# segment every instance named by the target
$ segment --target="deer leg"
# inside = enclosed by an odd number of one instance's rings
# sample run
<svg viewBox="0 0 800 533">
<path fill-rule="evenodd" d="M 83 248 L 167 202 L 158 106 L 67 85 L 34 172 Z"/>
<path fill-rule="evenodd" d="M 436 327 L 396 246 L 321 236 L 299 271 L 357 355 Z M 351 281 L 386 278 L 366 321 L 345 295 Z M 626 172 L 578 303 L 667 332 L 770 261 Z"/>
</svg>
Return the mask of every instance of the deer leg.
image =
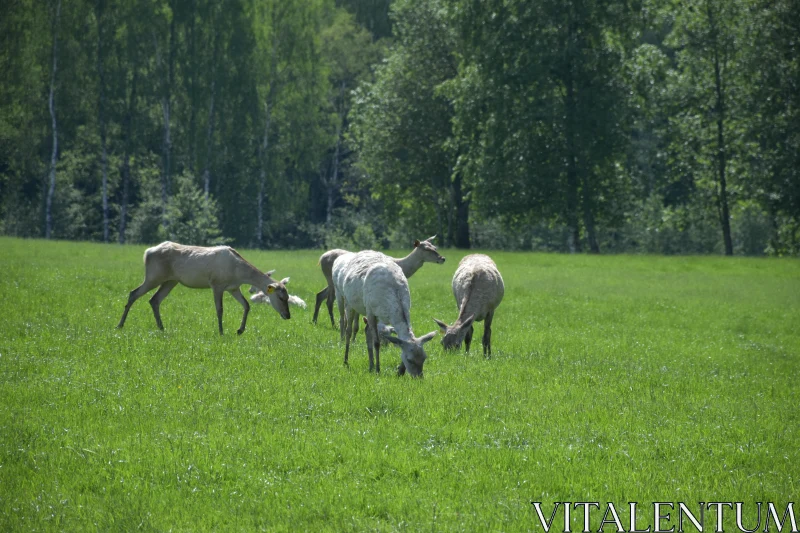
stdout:
<svg viewBox="0 0 800 533">
<path fill-rule="evenodd" d="M 352 334 L 352 340 L 354 341 L 357 335 L 359 328 L 359 315 L 353 311 L 354 317 L 354 324 Z"/>
<path fill-rule="evenodd" d="M 335 298 L 335 288 L 333 285 L 329 285 L 327 292 L 327 307 L 331 321 L 332 327 L 336 328 L 335 327 L 333 310 L 333 306 Z"/>
<path fill-rule="evenodd" d="M 484 332 L 482 340 L 484 357 L 491 358 L 491 327 L 493 316 L 493 311 L 488 313 L 485 319 L 484 324 Z"/>
<path fill-rule="evenodd" d="M 223 326 L 222 322 L 223 310 L 223 298 L 224 290 L 215 288 L 213 288 L 215 304 L 218 320 L 219 333 L 223 336 Z"/>
<path fill-rule="evenodd" d="M 365 335 L 368 353 L 369 361 L 369 368 L 370 372 L 374 371 L 375 367 L 374 362 L 374 349 L 372 341 L 372 333 L 368 324 L 365 328 Z"/>
<path fill-rule="evenodd" d="M 369 324 L 365 324 L 365 338 L 367 346 L 369 361 L 369 371 L 372 372 L 376 370 L 375 362 L 375 353 L 374 349 L 375 339 L 377 339 L 377 332 L 376 328 L 372 328 Z M 378 362 L 377 370 L 379 373 L 379 364 Z M 353 336 L 355 340 L 355 333 Z M 356 319 L 357 323 L 359 321 Z"/>
<path fill-rule="evenodd" d="M 367 320 L 367 324 L 365 328 L 365 333 L 368 345 L 372 344 L 375 355 L 376 367 L 376 373 L 380 373 L 380 340 L 377 327 L 378 323 L 377 317 L 368 315 Z M 370 361 L 372 358 L 370 354 Z"/>
<path fill-rule="evenodd" d="M 472 340 L 474 329 L 473 325 L 470 325 L 468 330 L 465 336 L 465 349 L 466 353 L 469 353 L 470 347 Z"/>
<path fill-rule="evenodd" d="M 176 286 L 178 282 L 174 280 L 170 280 L 163 283 L 158 290 L 149 301 L 153 311 L 156 322 L 158 328 L 162 330 L 164 329 L 160 314 L 160 304 L 168 295 L 172 289 Z"/>
<path fill-rule="evenodd" d="M 242 306 L 244 310 L 242 320 L 240 327 L 237 331 L 237 334 L 241 335 L 245 331 L 246 323 L 247 318 L 250 310 L 250 306 L 248 301 L 242 294 L 239 288 L 237 288 L 229 292 L 233 295 L 233 296 Z"/>
<path fill-rule="evenodd" d="M 340 306 L 340 313 L 341 311 L 340 321 L 346 322 L 345 329 L 345 344 L 346 342 L 345 351 L 344 361 L 345 367 L 349 365 L 348 361 L 350 341 L 351 326 L 348 315 L 351 313 L 347 313 L 346 309 Z"/>
<path fill-rule="evenodd" d="M 346 317 L 346 312 L 344 299 L 341 295 L 337 294 L 336 296 L 337 306 L 339 310 L 339 321 L 340 337 L 340 341 L 345 341 L 346 328 L 347 324 Z"/>
<path fill-rule="evenodd" d="M 312 320 L 312 323 L 316 324 L 317 322 L 319 311 L 323 300 L 328 300 L 328 286 L 316 294 L 315 308 Z"/>
<path fill-rule="evenodd" d="M 117 326 L 117 328 L 122 328 L 126 320 L 129 311 L 134 302 L 139 298 L 157 286 L 159 284 L 145 279 L 145 281 L 138 287 L 129 293 L 129 298 L 120 321 Z"/>
</svg>

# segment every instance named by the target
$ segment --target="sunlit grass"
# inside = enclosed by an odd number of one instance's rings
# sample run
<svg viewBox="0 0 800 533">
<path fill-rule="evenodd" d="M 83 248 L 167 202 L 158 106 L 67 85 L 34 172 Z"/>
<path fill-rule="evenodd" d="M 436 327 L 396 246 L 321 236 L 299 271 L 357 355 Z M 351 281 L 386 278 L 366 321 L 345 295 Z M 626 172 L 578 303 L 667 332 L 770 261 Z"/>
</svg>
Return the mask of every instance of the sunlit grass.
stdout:
<svg viewBox="0 0 800 533">
<path fill-rule="evenodd" d="M 242 309 L 230 296 L 225 296 L 225 337 L 218 336 L 212 292 L 177 287 L 161 307 L 166 331 L 157 330 L 146 296 L 134 305 L 123 331 L 115 329 L 129 292 L 143 280 L 142 247 L 0 239 L 0 530 L 183 530 L 332 530 L 541 531 L 531 501 L 610 501 L 625 509 L 628 502 L 795 501 L 800 491 L 800 446 L 798 376 L 800 363 L 800 263 L 788 260 L 624 256 L 600 257 L 491 252 L 506 282 L 506 296 L 495 317 L 492 360 L 480 356 L 481 324 L 471 353 L 444 354 L 436 339 L 429 344 L 424 381 L 394 376 L 399 354 L 393 347 L 382 350 L 383 375 L 370 374 L 362 334 L 352 350 L 349 370 L 342 365 L 343 350 L 323 308 L 318 326 L 310 325 L 315 292 L 325 286 L 317 265 L 319 251 L 279 252 L 239 251 L 254 264 L 291 278 L 289 289 L 310 304 L 286 322 L 267 306 L 254 306 L 244 335 L 236 336 Z M 445 250 L 445 265 L 427 265 L 411 279 L 413 327 L 418 335 L 435 329 L 432 317 L 451 322 L 457 314 L 449 283 L 463 251 Z"/>
</svg>

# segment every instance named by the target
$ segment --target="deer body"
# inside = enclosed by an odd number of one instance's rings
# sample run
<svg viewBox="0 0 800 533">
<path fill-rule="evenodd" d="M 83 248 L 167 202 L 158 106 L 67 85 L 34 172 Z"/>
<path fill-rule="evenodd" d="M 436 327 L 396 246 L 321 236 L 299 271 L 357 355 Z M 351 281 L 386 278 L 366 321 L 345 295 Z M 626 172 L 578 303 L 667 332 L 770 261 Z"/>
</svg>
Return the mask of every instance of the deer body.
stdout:
<svg viewBox="0 0 800 533">
<path fill-rule="evenodd" d="M 277 283 L 271 276 L 272 272 L 264 273 L 249 263 L 237 252 L 229 246 L 204 247 L 183 245 L 167 241 L 147 249 L 144 254 L 145 278 L 143 283 L 131 292 L 123 314 L 117 327 L 122 328 L 132 305 L 139 298 L 156 287 L 161 286 L 150 300 L 158 328 L 163 329 L 160 313 L 160 304 L 177 284 L 196 289 L 209 288 L 213 291 L 218 316 L 219 332 L 223 334 L 222 321 L 222 296 L 227 290 L 243 306 L 244 313 L 238 333 L 243 334 L 250 305 L 239 289 L 242 284 L 252 284 L 267 293 L 274 309 L 285 319 L 289 319 L 288 296 L 285 285 L 289 280 L 288 277 Z"/>
<path fill-rule="evenodd" d="M 491 327 L 495 310 L 499 305 L 504 295 L 504 283 L 499 271 L 490 257 L 482 254 L 471 254 L 462 259 L 452 281 L 452 289 L 459 311 L 456 322 L 451 326 L 437 319 L 434 319 L 444 334 L 442 344 L 446 350 L 459 348 L 463 340 L 467 352 L 469 351 L 473 333 L 473 323 L 484 321 L 483 352 L 486 357 L 491 356 Z"/>
<path fill-rule="evenodd" d="M 346 341 L 344 363 L 348 364 L 351 333 L 359 314 L 365 316 L 367 323 L 366 332 L 370 369 L 380 373 L 380 322 L 394 326 L 397 337 L 383 337 L 388 341 L 401 347 L 401 364 L 397 371 L 401 375 L 408 371 L 413 376 L 421 376 L 424 362 L 427 357 L 422 345 L 436 335 L 435 331 L 420 338 L 414 337 L 410 322 L 410 293 L 406 277 L 395 261 L 382 253 L 371 251 L 364 251 L 350 256 L 341 256 L 334 264 L 334 279 L 336 283 L 337 299 L 341 309 L 345 310 L 344 314 L 347 324 L 345 336 Z"/>
<path fill-rule="evenodd" d="M 336 296 L 335 284 L 333 278 L 333 265 L 338 258 L 353 253 L 342 249 L 336 249 L 325 252 L 320 258 L 319 263 L 327 283 L 326 287 L 317 293 L 314 314 L 312 321 L 317 322 L 321 302 L 325 301 L 330 316 L 332 327 L 335 327 L 333 312 L 333 303 Z M 431 242 L 437 236 L 433 236 L 423 241 L 415 241 L 414 248 L 410 254 L 402 258 L 392 258 L 384 255 L 399 266 L 407 279 L 415 273 L 427 262 L 434 262 L 440 264 L 445 263 L 445 258 L 439 254 L 436 248 Z M 344 336 L 344 322 L 342 316 L 342 310 L 340 306 L 340 336 Z M 358 321 L 355 322 L 354 335 L 358 329 Z"/>
</svg>

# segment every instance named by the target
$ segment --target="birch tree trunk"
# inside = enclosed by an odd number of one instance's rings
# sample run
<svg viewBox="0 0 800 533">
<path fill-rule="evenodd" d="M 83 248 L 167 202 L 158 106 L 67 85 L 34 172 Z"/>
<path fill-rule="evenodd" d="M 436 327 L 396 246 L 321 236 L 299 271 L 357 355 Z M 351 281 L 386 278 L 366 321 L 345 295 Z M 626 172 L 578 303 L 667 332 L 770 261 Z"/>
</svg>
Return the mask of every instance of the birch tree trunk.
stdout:
<svg viewBox="0 0 800 533">
<path fill-rule="evenodd" d="M 133 132 L 133 116 L 135 108 L 137 84 L 138 78 L 138 70 L 134 60 L 133 71 L 133 75 L 130 94 L 123 126 L 125 134 L 125 143 L 122 167 L 122 196 L 120 208 L 119 243 L 124 245 L 127 220 L 127 215 L 130 181 L 130 169 L 131 147 Z"/>
<path fill-rule="evenodd" d="M 213 141 L 214 125 L 215 121 L 214 116 L 215 94 L 215 80 L 212 79 L 211 86 L 211 93 L 209 107 L 208 126 L 206 140 L 207 151 L 206 160 L 203 173 L 204 191 L 205 200 L 208 201 L 210 193 L 210 169 L 213 153 Z"/>
<path fill-rule="evenodd" d="M 269 132 L 271 117 L 271 108 L 269 98 L 265 104 L 265 108 L 266 116 L 264 134 L 260 152 L 261 166 L 259 177 L 259 190 L 257 208 L 257 224 L 256 241 L 259 248 L 263 245 L 264 201 L 264 195 L 266 187 L 266 170 L 269 158 L 268 156 L 269 142 Z"/>
<path fill-rule="evenodd" d="M 98 37 L 97 46 L 97 67 L 99 79 L 99 84 L 98 121 L 101 146 L 102 199 L 103 227 L 103 242 L 108 243 L 109 239 L 108 181 L 107 158 L 107 145 L 105 115 L 105 82 L 103 56 L 103 22 L 104 0 L 98 0 L 96 4 L 96 16 Z"/>
<path fill-rule="evenodd" d="M 577 121 L 574 72 L 573 71 L 573 42 L 576 31 L 572 13 L 568 17 L 567 29 L 566 58 L 564 82 L 565 88 L 565 119 L 566 167 L 566 222 L 568 229 L 568 248 L 570 253 L 579 253 L 581 249 L 578 217 L 579 203 L 579 182 L 576 140 Z"/>
<path fill-rule="evenodd" d="M 216 85 L 216 67 L 218 48 L 218 38 L 216 29 L 214 26 L 214 20 L 212 19 L 212 28 L 213 50 L 212 54 L 210 98 L 208 116 L 208 122 L 206 140 L 206 160 L 203 173 L 204 193 L 205 199 L 207 204 L 210 193 L 210 168 L 213 157 L 213 138 L 215 122 L 215 117 L 214 113 L 215 109 Z"/>
<path fill-rule="evenodd" d="M 197 94 L 196 88 L 197 82 L 197 60 L 196 31 L 197 5 L 196 0 L 192 0 L 190 20 L 188 31 L 189 31 L 189 55 L 190 59 L 188 67 L 189 89 L 190 111 L 189 124 L 190 162 L 189 162 L 192 173 L 197 176 L 199 167 L 197 163 L 197 141 L 196 130 L 197 114 L 196 110 Z"/>
<path fill-rule="evenodd" d="M 175 26 L 175 18 L 170 22 L 167 65 L 165 69 L 165 80 L 163 85 L 161 102 L 163 126 L 162 153 L 161 191 L 162 211 L 162 225 L 169 236 L 170 223 L 168 215 L 169 187 L 171 164 L 171 133 L 170 129 L 171 113 L 171 92 L 174 56 Z M 157 65 L 163 65 L 157 38 L 155 34 L 153 35 L 156 51 Z"/>
<path fill-rule="evenodd" d="M 45 237 L 50 240 L 52 233 L 52 206 L 56 183 L 56 167 L 58 151 L 58 143 L 57 122 L 55 106 L 55 83 L 57 71 L 58 31 L 60 23 L 61 0 L 58 0 L 56 10 L 53 26 L 52 70 L 51 75 L 49 97 L 49 109 L 51 118 L 53 141 L 50 166 L 49 179 L 49 185 L 46 198 L 45 217 Z"/>
<path fill-rule="evenodd" d="M 326 182 L 327 188 L 326 224 L 329 228 L 332 220 L 332 214 L 335 202 L 335 194 L 338 189 L 338 177 L 340 161 L 342 130 L 344 125 L 345 115 L 344 103 L 345 81 L 343 80 L 340 87 L 340 96 L 341 108 L 339 112 L 339 120 L 337 124 L 336 141 L 335 149 L 332 163 L 333 165 L 330 179 Z"/>
<path fill-rule="evenodd" d="M 456 214 L 456 223 L 454 244 L 457 248 L 468 249 L 471 247 L 469 223 L 469 208 L 470 200 L 465 198 L 465 193 L 463 189 L 463 177 L 459 171 L 453 181 L 452 188 Z"/>
<path fill-rule="evenodd" d="M 722 63 L 728 64 L 725 58 L 720 59 L 720 49 L 721 45 L 718 33 L 717 23 L 710 5 L 707 5 L 707 14 L 711 28 L 713 53 L 713 62 L 715 81 L 715 104 L 717 135 L 717 172 L 718 190 L 717 194 L 718 212 L 724 241 L 725 255 L 733 256 L 733 248 L 730 223 L 730 215 L 727 188 L 727 179 L 726 175 L 727 163 L 727 147 L 724 130 L 726 117 L 725 90 L 722 74 L 723 67 Z"/>
</svg>

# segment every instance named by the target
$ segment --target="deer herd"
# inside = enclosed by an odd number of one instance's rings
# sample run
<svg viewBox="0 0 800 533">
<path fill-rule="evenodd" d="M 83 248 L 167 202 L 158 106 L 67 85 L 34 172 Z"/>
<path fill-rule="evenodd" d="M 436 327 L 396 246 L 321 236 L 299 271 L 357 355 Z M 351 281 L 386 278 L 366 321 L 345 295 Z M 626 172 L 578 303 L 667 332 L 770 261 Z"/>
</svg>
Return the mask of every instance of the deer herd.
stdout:
<svg viewBox="0 0 800 533">
<path fill-rule="evenodd" d="M 405 258 L 392 258 L 380 252 L 368 250 L 355 253 L 339 249 L 331 250 L 321 255 L 319 263 L 327 284 L 316 296 L 313 321 L 316 325 L 322 301 L 326 303 L 332 326 L 336 327 L 333 310 L 334 299 L 338 305 L 340 339 L 345 342 L 344 364 L 348 364 L 350 345 L 359 328 L 359 315 L 363 317 L 370 371 L 380 372 L 380 351 L 382 345 L 393 344 L 401 349 L 401 360 L 397 373 L 421 377 L 427 356 L 423 345 L 437 335 L 436 330 L 419 337 L 414 335 L 410 320 L 411 300 L 408 279 L 427 262 L 442 264 L 446 261 L 432 243 L 435 237 L 414 243 L 414 249 Z M 289 277 L 276 282 L 272 276 L 275 271 L 262 272 L 229 246 L 204 247 L 183 245 L 166 241 L 144 252 L 145 278 L 141 285 L 131 291 L 117 328 L 123 327 L 131 307 L 138 298 L 158 287 L 150 302 L 158 329 L 164 329 L 160 314 L 160 304 L 178 283 L 190 288 L 210 288 L 213 292 L 220 334 L 222 334 L 223 294 L 228 291 L 243 307 L 243 316 L 237 334 L 244 333 L 250 304 L 239 288 L 249 283 L 252 302 L 269 303 L 284 320 L 291 317 L 290 304 L 305 307 L 303 300 L 287 292 Z M 451 326 L 434 318 L 443 334 L 442 345 L 447 350 L 458 349 L 463 342 L 469 352 L 475 322 L 484 322 L 483 355 L 491 357 L 491 327 L 495 311 L 504 296 L 504 281 L 491 258 L 483 254 L 471 254 L 462 259 L 452 279 L 452 288 L 459 314 Z"/>
</svg>

